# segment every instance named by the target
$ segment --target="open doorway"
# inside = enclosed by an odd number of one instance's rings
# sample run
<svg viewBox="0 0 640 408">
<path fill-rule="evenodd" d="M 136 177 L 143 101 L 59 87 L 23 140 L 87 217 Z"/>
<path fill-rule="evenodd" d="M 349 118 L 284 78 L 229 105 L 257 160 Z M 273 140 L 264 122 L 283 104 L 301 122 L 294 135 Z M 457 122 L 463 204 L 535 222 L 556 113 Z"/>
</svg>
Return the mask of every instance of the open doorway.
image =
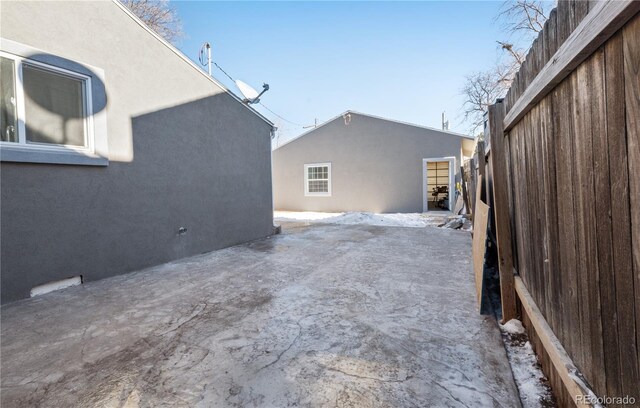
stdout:
<svg viewBox="0 0 640 408">
<path fill-rule="evenodd" d="M 443 158 L 433 158 L 423 159 L 423 164 L 422 168 L 423 176 L 423 211 L 449 211 L 452 207 L 452 201 L 455 197 L 454 182 L 454 174 L 455 158 L 451 157 L 445 157 Z"/>
</svg>

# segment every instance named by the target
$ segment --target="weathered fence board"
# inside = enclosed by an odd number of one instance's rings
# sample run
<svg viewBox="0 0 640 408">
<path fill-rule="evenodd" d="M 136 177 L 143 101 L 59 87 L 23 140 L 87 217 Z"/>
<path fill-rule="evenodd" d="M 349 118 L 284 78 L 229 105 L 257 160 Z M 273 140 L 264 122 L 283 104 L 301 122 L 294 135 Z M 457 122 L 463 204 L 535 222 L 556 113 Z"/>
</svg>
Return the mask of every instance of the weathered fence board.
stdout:
<svg viewBox="0 0 640 408">
<path fill-rule="evenodd" d="M 545 250 L 544 266 L 547 274 L 547 290 L 550 300 L 549 308 L 550 320 L 555 327 L 564 327 L 563 316 L 560 312 L 561 308 L 562 291 L 561 275 L 559 274 L 558 235 L 558 216 L 556 200 L 557 195 L 556 174 L 556 152 L 553 138 L 554 132 L 552 95 L 548 95 L 540 103 L 542 132 L 540 137 L 543 160 L 541 164 L 543 174 L 542 179 L 542 189 L 541 194 L 544 199 L 544 218 L 542 222 L 545 227 L 546 238 L 544 242 Z M 562 338 L 563 331 L 558 334 Z"/>
<path fill-rule="evenodd" d="M 590 130 L 586 122 L 590 122 L 589 105 L 589 94 L 587 84 L 587 64 L 585 63 L 576 70 L 576 75 L 572 76 L 571 88 L 573 92 L 572 97 L 574 101 L 572 118 L 574 123 L 575 135 L 573 139 L 574 144 L 576 177 L 574 186 L 576 226 L 578 295 L 580 308 L 578 315 L 581 334 L 583 332 L 582 346 L 576 350 L 581 356 L 581 363 L 579 367 L 585 374 L 590 376 L 594 370 L 593 359 L 591 353 L 592 346 L 591 327 L 592 322 L 589 307 L 589 284 L 590 280 L 588 274 L 597 272 L 591 258 L 592 249 L 587 247 L 589 242 L 589 228 L 593 220 L 593 215 L 589 210 L 587 200 L 592 199 L 593 193 L 592 183 L 589 176 L 590 170 L 585 167 L 591 163 L 591 140 L 587 145 L 585 136 Z"/>
<path fill-rule="evenodd" d="M 489 212 L 489 207 L 481 200 L 482 180 L 482 176 L 478 176 L 478 180 L 476 198 L 475 210 L 473 222 L 473 236 L 472 240 L 473 260 L 473 265 L 476 288 L 476 296 L 479 310 L 483 310 L 483 306 L 482 302 L 483 298 L 484 269 L 486 249 L 487 231 Z"/>
<path fill-rule="evenodd" d="M 633 274 L 635 278 L 635 297 L 636 337 L 640 343 L 640 336 L 638 332 L 640 328 L 640 14 L 624 28 L 623 35 L 623 42 L 626 120 L 627 148 L 628 155 L 631 219 Z M 630 376 L 628 380 L 636 380 L 636 385 L 640 383 L 638 379 L 638 371 L 640 371 L 640 353 L 636 344 L 636 368 L 635 377 Z M 626 369 L 631 371 L 631 366 Z M 640 396 L 636 399 L 640 401 Z"/>
<path fill-rule="evenodd" d="M 498 250 L 498 263 L 500 279 L 502 314 L 503 323 L 517 317 L 513 275 L 513 261 L 511 237 L 511 228 L 509 216 L 507 172 L 506 163 L 497 161 L 495 157 L 506 157 L 504 132 L 502 126 L 505 111 L 503 103 L 498 103 L 490 108 L 489 113 L 491 128 L 489 133 L 491 138 L 491 151 L 490 155 L 493 185 L 492 191 L 493 195 L 492 207 L 495 207 L 494 216 L 495 227 Z"/>
<path fill-rule="evenodd" d="M 617 325 L 616 290 L 613 241 L 614 242 L 612 221 L 614 217 L 615 205 L 618 201 L 616 196 L 612 202 L 612 193 L 611 184 L 613 175 L 610 169 L 609 157 L 610 153 L 608 144 L 612 136 L 609 132 L 608 127 L 615 131 L 614 127 L 624 123 L 624 105 L 618 103 L 621 99 L 616 95 L 611 93 L 609 86 L 624 92 L 624 89 L 620 89 L 622 75 L 618 72 L 622 67 L 622 61 L 615 61 L 616 56 L 622 57 L 621 46 L 621 34 L 611 39 L 604 49 L 605 55 L 605 68 L 603 74 L 607 81 L 607 87 L 601 82 L 597 85 L 601 91 L 594 100 L 594 112 L 598 113 L 599 123 L 594 123 L 598 132 L 593 132 L 594 164 L 594 172 L 596 184 L 596 218 L 598 222 L 597 241 L 598 253 L 598 264 L 602 305 L 602 333 L 607 395 L 620 395 L 622 391 L 621 382 L 621 371 Z M 615 98 L 617 105 L 622 107 L 622 116 L 616 116 L 615 106 L 611 106 L 614 110 L 611 115 L 607 110 L 607 98 Z M 597 137 L 605 133 L 607 137 Z M 609 58 L 611 53 L 614 58 Z M 629 212 L 626 208 L 622 210 Z"/>
</svg>

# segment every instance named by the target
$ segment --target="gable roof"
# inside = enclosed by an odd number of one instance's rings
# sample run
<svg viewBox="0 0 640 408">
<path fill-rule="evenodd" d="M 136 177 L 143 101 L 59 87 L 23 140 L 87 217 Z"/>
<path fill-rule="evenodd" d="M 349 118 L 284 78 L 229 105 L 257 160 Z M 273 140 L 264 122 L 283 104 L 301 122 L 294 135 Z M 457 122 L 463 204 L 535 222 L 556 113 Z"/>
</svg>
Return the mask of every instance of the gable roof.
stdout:
<svg viewBox="0 0 640 408">
<path fill-rule="evenodd" d="M 244 106 L 251 112 L 260 118 L 272 127 L 275 127 L 274 123 L 261 114 L 256 110 L 247 104 L 235 94 L 214 78 L 205 72 L 192 61 L 183 53 L 159 35 L 148 26 L 138 17 L 122 3 L 118 0 L 112 0 L 119 8 L 150 34 L 185 62 L 206 78 L 211 81 L 211 82 Z"/>
<path fill-rule="evenodd" d="M 445 130 L 435 128 L 411 123 L 387 118 L 369 114 L 367 114 L 352 110 L 348 110 L 324 122 L 318 126 L 291 139 L 278 146 L 273 150 L 276 150 L 298 139 L 311 133 L 320 128 L 349 113 L 381 120 L 394 123 L 405 125 L 428 130 L 439 132 L 444 134 L 463 138 L 472 140 L 476 139 L 472 136 Z"/>
</svg>

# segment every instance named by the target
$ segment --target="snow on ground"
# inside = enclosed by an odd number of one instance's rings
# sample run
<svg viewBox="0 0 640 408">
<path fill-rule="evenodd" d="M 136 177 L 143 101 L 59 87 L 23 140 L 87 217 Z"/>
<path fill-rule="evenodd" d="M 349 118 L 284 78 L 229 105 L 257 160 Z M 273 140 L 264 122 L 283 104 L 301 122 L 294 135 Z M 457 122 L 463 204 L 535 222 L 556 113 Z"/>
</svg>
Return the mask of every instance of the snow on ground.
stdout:
<svg viewBox="0 0 640 408">
<path fill-rule="evenodd" d="M 445 221 L 446 217 L 452 214 L 447 212 L 437 213 L 397 213 L 379 214 L 367 212 L 327 213 L 317 212 L 302 212 L 274 211 L 274 217 L 276 221 L 302 221 L 328 223 L 345 225 L 360 224 L 384 226 L 413 227 L 419 228 L 429 226 L 437 226 Z"/>
<path fill-rule="evenodd" d="M 511 319 L 511 320 L 504 324 L 505 325 L 500 325 L 502 331 L 507 333 L 510 334 L 524 334 L 525 332 L 524 326 L 522 324 L 519 320 L 515 319 Z"/>
<path fill-rule="evenodd" d="M 274 218 L 277 219 L 287 220 L 306 221 L 310 221 L 325 220 L 343 216 L 345 213 L 314 212 L 304 212 L 282 211 L 274 211 Z"/>
<path fill-rule="evenodd" d="M 540 408 L 557 407 L 556 402 L 552 395 L 548 381 L 542 371 L 539 363 L 526 334 L 522 323 L 515 318 L 500 326 L 502 332 L 508 358 L 511 366 L 515 381 L 519 391 L 523 408 Z"/>
</svg>

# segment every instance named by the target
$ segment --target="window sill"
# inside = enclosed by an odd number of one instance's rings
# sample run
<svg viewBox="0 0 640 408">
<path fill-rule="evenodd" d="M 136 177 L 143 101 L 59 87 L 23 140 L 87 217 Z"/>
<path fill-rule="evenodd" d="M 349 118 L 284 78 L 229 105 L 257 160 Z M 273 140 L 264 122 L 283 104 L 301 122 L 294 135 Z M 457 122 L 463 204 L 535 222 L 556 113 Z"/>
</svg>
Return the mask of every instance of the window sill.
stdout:
<svg viewBox="0 0 640 408">
<path fill-rule="evenodd" d="M 13 146 L 9 146 L 3 145 L 0 149 L 0 162 L 7 162 L 37 163 L 52 164 L 74 165 L 93 166 L 108 166 L 109 162 L 107 158 L 92 154 L 68 149 L 61 149 L 57 150 L 49 149 L 40 149 L 31 147 Z"/>
</svg>

